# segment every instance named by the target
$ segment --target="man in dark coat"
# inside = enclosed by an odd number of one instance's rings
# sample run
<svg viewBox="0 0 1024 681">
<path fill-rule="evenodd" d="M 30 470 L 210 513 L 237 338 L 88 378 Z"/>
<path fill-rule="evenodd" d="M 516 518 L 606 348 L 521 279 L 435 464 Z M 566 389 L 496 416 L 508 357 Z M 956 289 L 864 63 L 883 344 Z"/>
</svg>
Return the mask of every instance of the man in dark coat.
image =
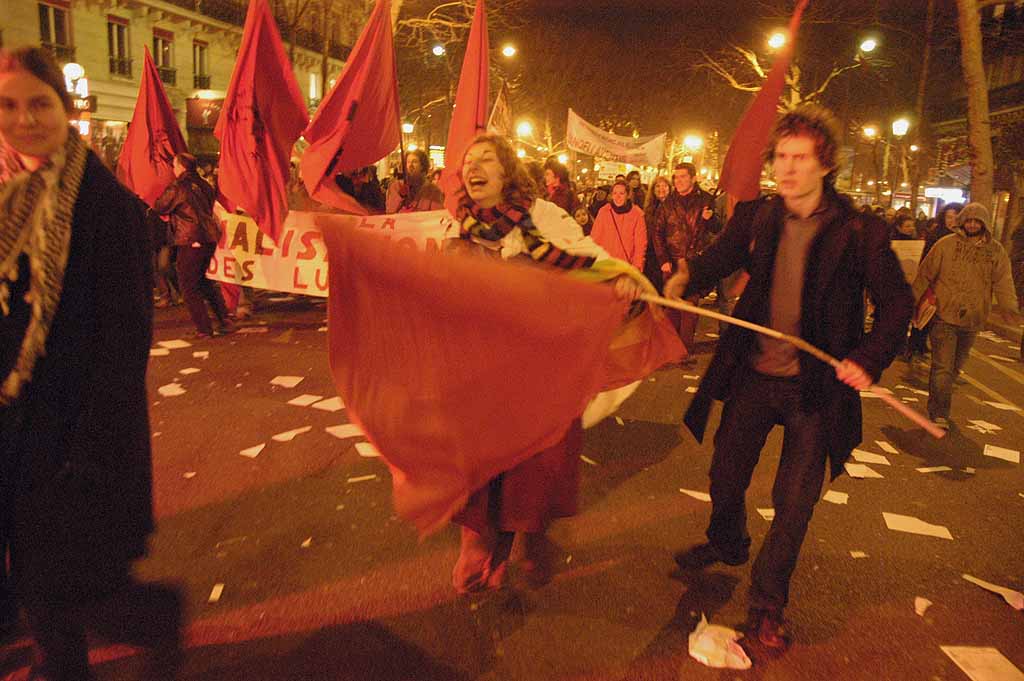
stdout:
<svg viewBox="0 0 1024 681">
<path fill-rule="evenodd" d="M 655 221 L 653 231 L 655 252 L 662 272 L 667 276 L 674 271 L 676 262 L 682 259 L 693 258 L 702 252 L 721 229 L 721 223 L 714 212 L 714 198 L 696 184 L 696 168 L 691 162 L 678 163 L 673 172 L 673 190 L 655 213 Z M 697 321 L 696 315 L 667 309 L 666 314 L 676 327 L 683 344 L 692 352 Z M 693 295 L 687 298 L 688 303 L 697 304 L 699 296 Z M 691 364 L 695 361 L 692 357 L 683 364 Z"/>
<path fill-rule="evenodd" d="M 712 513 L 707 535 L 710 541 L 676 557 L 683 567 L 705 566 L 718 561 L 737 566 L 748 561 L 750 538 L 746 527 L 745 494 L 767 436 L 776 424 L 785 428 L 780 464 L 772 491 L 775 516 L 752 571 L 749 627 L 765 646 L 781 648 L 789 642 L 781 617 L 788 600 L 789 583 L 829 462 L 832 478 L 839 474 L 852 449 L 862 440 L 859 391 L 871 386 L 891 362 L 902 340 L 914 303 L 898 261 L 889 247 L 888 226 L 882 221 L 860 213 L 833 189 L 839 131 L 830 113 L 817 107 L 801 107 L 778 122 L 767 155 L 773 164 L 780 195 L 740 204 L 723 235 L 700 256 L 679 262 L 679 273 L 666 283 L 666 296 L 692 295 L 713 287 L 722 277 L 743 266 L 751 277 L 735 309 L 736 316 L 807 340 L 842 361 L 836 370 L 789 345 L 731 324 L 725 331 L 709 368 L 683 420 L 699 441 L 703 438 L 712 399 L 725 401 L 710 470 Z M 869 291 L 877 307 L 872 333 L 864 333 L 864 290 Z"/>
</svg>

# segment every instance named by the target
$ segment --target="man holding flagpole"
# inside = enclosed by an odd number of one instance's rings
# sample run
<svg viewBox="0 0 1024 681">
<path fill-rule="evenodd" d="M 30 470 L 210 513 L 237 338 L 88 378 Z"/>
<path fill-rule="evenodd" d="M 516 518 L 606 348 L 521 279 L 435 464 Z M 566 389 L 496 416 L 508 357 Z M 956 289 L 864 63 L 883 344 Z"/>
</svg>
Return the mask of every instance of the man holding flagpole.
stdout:
<svg viewBox="0 0 1024 681">
<path fill-rule="evenodd" d="M 734 325 L 726 328 L 707 372 L 683 420 L 699 441 L 703 438 L 712 399 L 725 401 L 710 469 L 712 510 L 706 542 L 676 556 L 683 569 L 697 569 L 719 561 L 734 566 L 747 562 L 751 540 L 746 527 L 745 493 L 769 432 L 778 424 L 784 427 L 783 447 L 772 493 L 775 516 L 752 570 L 748 627 L 764 646 L 783 649 L 789 641 L 783 618 L 791 577 L 821 487 L 827 462 L 833 479 L 862 438 L 860 393 L 877 381 L 900 347 L 913 307 L 913 298 L 889 243 L 886 223 L 860 213 L 834 189 L 840 131 L 830 111 L 807 104 L 784 116 L 774 127 L 765 158 L 773 165 L 779 195 L 739 204 L 723 235 L 699 257 L 679 261 L 679 271 L 665 283 L 666 297 L 687 297 L 713 288 L 720 279 L 742 267 L 751 277 L 735 309 L 736 317 L 800 337 L 842 360 L 835 370 L 786 343 Z M 865 290 L 878 305 L 873 330 L 866 336 L 863 331 Z"/>
</svg>

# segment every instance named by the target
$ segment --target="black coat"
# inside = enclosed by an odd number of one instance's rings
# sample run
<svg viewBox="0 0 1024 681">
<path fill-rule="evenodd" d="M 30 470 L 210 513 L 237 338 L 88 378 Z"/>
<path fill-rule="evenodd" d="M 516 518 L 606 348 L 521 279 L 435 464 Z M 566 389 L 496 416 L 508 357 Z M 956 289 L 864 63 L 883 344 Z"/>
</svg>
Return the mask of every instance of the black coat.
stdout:
<svg viewBox="0 0 1024 681">
<path fill-rule="evenodd" d="M 901 346 L 914 305 L 913 297 L 897 259 L 889 246 L 888 227 L 881 219 L 859 214 L 844 197 L 829 191 L 830 207 L 823 217 L 825 221 L 808 254 L 801 309 L 801 337 L 837 358 L 857 362 L 876 382 Z M 773 270 L 784 213 L 783 201 L 777 196 L 740 204 L 721 237 L 700 256 L 688 262 L 691 277 L 685 296 L 711 289 L 719 280 L 743 266 L 751 277 L 733 312 L 736 317 L 763 325 L 769 325 L 769 300 Z M 800 353 L 800 385 L 804 409 L 824 412 L 832 477 L 838 476 L 851 451 L 862 440 L 862 417 L 859 393 L 836 379 L 834 369 L 806 354 Z M 699 441 L 703 440 L 711 399 L 726 400 L 757 343 L 754 332 L 731 324 L 724 332 L 708 370 L 683 420 Z M 877 307 L 872 332 L 864 335 L 864 290 L 868 290 Z"/>
<path fill-rule="evenodd" d="M 153 529 L 150 440 L 146 386 L 146 371 L 151 340 L 152 305 L 151 250 L 142 203 L 119 183 L 90 151 L 73 215 L 69 257 L 64 276 L 61 298 L 46 344 L 46 355 L 38 360 L 32 378 L 14 404 L 0 412 L 0 453 L 11 467 L 1 503 L 12 526 L 12 546 L 21 597 L 53 603 L 80 601 L 111 585 L 103 583 L 112 566 L 124 565 L 145 554 L 147 537 Z"/>
</svg>

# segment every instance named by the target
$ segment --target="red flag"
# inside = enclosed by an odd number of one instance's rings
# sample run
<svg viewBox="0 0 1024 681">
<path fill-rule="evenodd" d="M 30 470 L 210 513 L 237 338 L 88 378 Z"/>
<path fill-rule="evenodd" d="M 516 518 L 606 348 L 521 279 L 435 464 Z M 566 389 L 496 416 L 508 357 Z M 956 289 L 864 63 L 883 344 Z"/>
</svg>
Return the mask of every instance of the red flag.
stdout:
<svg viewBox="0 0 1024 681">
<path fill-rule="evenodd" d="M 335 86 L 321 104 L 303 135 L 310 145 L 305 151 L 301 163 L 301 177 L 312 199 L 343 209 L 350 209 L 354 199 L 343 194 L 352 203 L 337 205 L 340 192 L 333 178 L 338 172 L 349 172 L 375 163 L 400 145 L 400 127 L 396 64 L 391 24 L 391 0 L 378 1 Z"/>
<path fill-rule="evenodd" d="M 770 136 L 777 114 L 777 104 L 785 83 L 785 76 L 792 58 L 801 16 L 809 0 L 799 0 L 789 23 L 787 43 L 782 49 L 757 95 L 742 119 L 734 135 L 724 162 L 719 187 L 742 202 L 757 198 L 760 188 L 760 177 L 763 166 L 762 154 Z"/>
<path fill-rule="evenodd" d="M 474 17 L 467 45 L 448 134 L 445 156 L 445 166 L 441 179 L 441 187 L 445 194 L 446 208 L 454 215 L 457 208 L 457 194 L 461 184 L 461 165 L 469 144 L 475 136 L 486 131 L 489 112 L 488 100 L 489 94 L 489 44 L 485 4 L 484 0 L 477 0 Z"/>
<path fill-rule="evenodd" d="M 621 322 L 627 304 L 617 300 L 611 286 L 580 281 L 560 272 L 480 258 L 418 252 L 358 229 L 358 218 L 336 218 L 323 225 L 329 257 L 329 360 L 335 384 L 352 420 L 362 427 L 392 469 L 395 509 L 425 533 L 441 527 L 487 481 L 559 441 L 590 400 L 602 387 L 609 345 Z"/>
<path fill-rule="evenodd" d="M 276 241 L 287 210 L 287 186 L 291 148 L 308 123 L 307 110 L 284 50 L 279 33 L 266 0 L 253 0 L 249 6 L 240 49 L 219 120 L 214 133 L 221 143 L 219 190 L 226 198 L 249 213 L 262 231 Z"/>
<path fill-rule="evenodd" d="M 145 46 L 143 69 L 139 93 L 132 118 L 118 162 L 117 177 L 151 207 L 175 177 L 172 168 L 173 157 L 178 153 L 187 151 L 187 147 L 149 50 Z"/>
</svg>

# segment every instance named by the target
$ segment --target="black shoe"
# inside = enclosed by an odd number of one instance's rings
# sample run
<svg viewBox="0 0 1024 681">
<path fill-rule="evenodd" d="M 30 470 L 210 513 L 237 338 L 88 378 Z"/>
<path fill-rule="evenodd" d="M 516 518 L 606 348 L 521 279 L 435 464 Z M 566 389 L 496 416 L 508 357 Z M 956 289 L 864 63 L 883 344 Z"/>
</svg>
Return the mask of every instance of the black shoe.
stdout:
<svg viewBox="0 0 1024 681">
<path fill-rule="evenodd" d="M 699 570 L 719 562 L 732 566 L 744 565 L 749 559 L 749 551 L 746 547 L 738 551 L 726 551 L 710 542 L 695 545 L 684 551 L 677 553 L 674 558 L 680 568 L 688 570 Z"/>
<path fill-rule="evenodd" d="M 791 638 L 780 610 L 751 609 L 749 613 L 747 627 L 749 634 L 756 637 L 759 642 L 767 648 L 776 649 L 786 649 L 791 643 Z"/>
<path fill-rule="evenodd" d="M 235 333 L 237 330 L 237 326 L 231 319 L 227 319 L 220 323 L 216 331 L 216 335 L 227 335 Z"/>
</svg>

